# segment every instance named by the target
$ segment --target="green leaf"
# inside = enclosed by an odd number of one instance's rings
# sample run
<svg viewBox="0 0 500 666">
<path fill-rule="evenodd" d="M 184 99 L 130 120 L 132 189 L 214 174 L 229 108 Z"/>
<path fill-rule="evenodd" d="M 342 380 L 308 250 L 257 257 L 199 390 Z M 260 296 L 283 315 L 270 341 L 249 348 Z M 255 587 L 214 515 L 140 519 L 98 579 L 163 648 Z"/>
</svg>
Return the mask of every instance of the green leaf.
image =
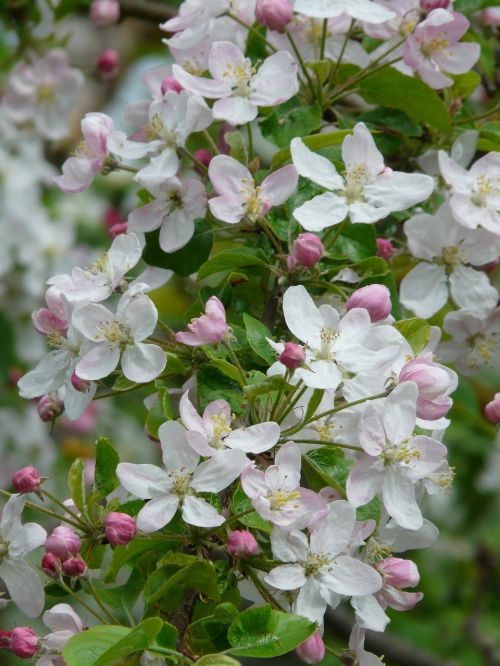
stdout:
<svg viewBox="0 0 500 666">
<path fill-rule="evenodd" d="M 195 232 L 192 238 L 186 246 L 175 252 L 171 253 L 166 253 L 160 248 L 159 241 L 159 232 L 156 231 L 146 234 L 146 246 L 143 253 L 143 258 L 149 265 L 156 266 L 173 270 L 177 274 L 185 277 L 195 273 L 198 269 L 209 257 L 213 244 L 213 235 L 209 223 L 201 219 L 196 221 L 195 226 Z"/>
<path fill-rule="evenodd" d="M 94 481 L 94 489 L 100 493 L 104 497 L 110 494 L 113 490 L 119 486 L 119 481 L 116 474 L 116 468 L 120 461 L 119 456 L 109 440 L 109 439 L 102 437 L 96 441 L 96 461 Z"/>
<path fill-rule="evenodd" d="M 242 516 L 239 520 L 239 522 L 248 527 L 262 531 L 269 534 L 271 533 L 272 527 L 271 523 L 265 520 L 256 512 L 252 512 Z M 239 484 L 232 498 L 232 510 L 235 515 L 245 512 L 252 509 L 252 501 L 244 492 Z"/>
<path fill-rule="evenodd" d="M 232 157 L 244 165 L 248 164 L 248 156 L 245 141 L 243 136 L 241 132 L 237 131 L 227 132 L 224 135 L 224 140 L 230 147 L 230 156 Z"/>
<path fill-rule="evenodd" d="M 138 384 L 127 379 L 124 375 L 120 375 L 113 384 L 112 389 L 114 391 L 126 391 L 138 386 Z"/>
<path fill-rule="evenodd" d="M 428 343 L 432 332 L 432 327 L 424 320 L 417 318 L 408 319 L 397 321 L 394 325 L 397 329 L 406 339 L 412 348 L 415 354 L 421 353 Z"/>
<path fill-rule="evenodd" d="M 238 368 L 228 361 L 224 359 L 216 358 L 212 358 L 211 364 L 218 369 L 222 373 L 243 387 L 244 383 L 239 371 Z"/>
<path fill-rule="evenodd" d="M 415 120 L 426 124 L 435 129 L 447 134 L 451 133 L 451 120 L 445 104 L 436 92 L 419 79 L 405 75 L 393 68 L 388 67 L 373 73 L 363 80 L 354 84 L 359 94 L 368 102 L 391 108 L 399 109 Z"/>
<path fill-rule="evenodd" d="M 194 666 L 241 666 L 241 663 L 230 657 L 226 655 L 220 654 L 214 654 L 210 655 L 206 655 L 197 661 L 195 662 Z"/>
<path fill-rule="evenodd" d="M 310 488 L 317 492 L 326 486 L 330 486 L 338 490 L 345 498 L 345 486 L 348 474 L 352 466 L 352 462 L 344 457 L 340 449 L 328 446 L 324 446 L 308 453 L 302 456 L 302 470 Z"/>
<path fill-rule="evenodd" d="M 289 146 L 292 139 L 296 137 L 304 137 L 320 129 L 322 117 L 321 106 L 317 103 L 306 105 L 302 104 L 296 96 L 285 103 L 275 107 L 269 115 L 259 124 L 263 135 L 267 140 L 273 143 L 280 148 L 285 148 Z"/>
<path fill-rule="evenodd" d="M 484 8 L 497 6 L 499 0 L 456 0 L 453 6 L 453 11 L 459 12 L 467 14 L 476 12 Z"/>
<path fill-rule="evenodd" d="M 481 82 L 481 76 L 475 71 L 470 71 L 463 74 L 453 75 L 454 83 L 451 90 L 454 97 L 459 97 L 463 99 L 468 98 L 476 89 Z"/>
<path fill-rule="evenodd" d="M 222 271 L 235 269 L 250 266 L 266 267 L 266 263 L 265 256 L 261 250 L 256 250 L 249 248 L 241 248 L 223 251 L 207 261 L 202 265 L 198 272 L 198 279 L 201 280 L 211 275 Z"/>
<path fill-rule="evenodd" d="M 360 121 L 364 122 L 369 126 L 389 128 L 390 129 L 412 137 L 418 137 L 422 135 L 422 128 L 404 112 L 398 109 L 384 107 L 380 107 L 373 110 L 362 113 L 359 117 Z"/>
<path fill-rule="evenodd" d="M 166 573 L 164 569 L 160 569 L 154 573 L 147 582 L 144 593 L 145 599 L 151 604 L 165 596 L 170 589 L 175 586 L 181 584 L 194 589 L 200 592 L 211 599 L 216 602 L 220 602 L 220 594 L 218 589 L 215 568 L 211 561 L 206 560 L 202 561 L 197 561 L 182 568 L 172 575 L 170 575 L 161 583 L 162 576 L 165 577 Z"/>
<path fill-rule="evenodd" d="M 244 393 L 247 398 L 253 399 L 259 396 L 265 395 L 289 386 L 283 377 L 276 375 L 267 377 L 259 382 L 247 385 L 244 389 Z"/>
<path fill-rule="evenodd" d="M 243 412 L 242 402 L 244 398 L 243 393 L 239 384 L 220 372 L 217 368 L 210 364 L 205 364 L 200 367 L 197 374 L 198 392 L 201 411 L 211 402 L 218 399 L 225 399 L 230 405 L 233 412 L 240 416 Z"/>
<path fill-rule="evenodd" d="M 340 145 L 346 136 L 352 133 L 352 130 L 336 130 L 338 131 L 328 133 L 311 135 L 303 138 L 303 142 L 313 151 L 334 146 Z M 291 159 L 290 148 L 286 148 L 274 154 L 272 161 L 273 168 L 280 166 Z"/>
<path fill-rule="evenodd" d="M 163 627 L 163 621 L 158 617 L 146 619 L 130 631 L 127 635 L 111 647 L 94 662 L 93 666 L 109 666 L 129 655 L 143 651 L 152 645 L 154 639 Z"/>
<path fill-rule="evenodd" d="M 75 635 L 66 643 L 63 649 L 63 657 L 67 666 L 95 666 L 97 659 L 118 642 L 129 634 L 131 630 L 126 627 L 115 625 L 108 625 L 104 626 L 98 626 Z"/>
<path fill-rule="evenodd" d="M 77 458 L 71 465 L 68 476 L 68 484 L 71 497 L 75 505 L 81 512 L 85 512 L 86 506 L 85 479 L 85 463 L 81 458 Z"/>
<path fill-rule="evenodd" d="M 336 257 L 338 249 L 344 255 L 353 261 L 359 262 L 376 254 L 376 233 L 373 225 L 369 224 L 351 224 L 346 226 L 342 233 L 336 241 L 332 253 Z"/>
<path fill-rule="evenodd" d="M 270 365 L 274 363 L 276 359 L 276 354 L 267 341 L 265 337 L 272 338 L 271 334 L 268 328 L 262 323 L 245 312 L 243 318 L 247 335 L 248 343 L 255 353 Z"/>
<path fill-rule="evenodd" d="M 305 618 L 271 609 L 269 604 L 258 608 L 251 608 L 241 614 L 230 626 L 228 632 L 228 639 L 232 647 L 230 653 L 239 656 L 243 656 L 267 658 L 279 656 L 288 653 L 313 634 L 316 629 L 316 623 L 310 621 Z"/>
<path fill-rule="evenodd" d="M 481 127 L 478 145 L 478 150 L 485 152 L 500 152 L 500 121 L 495 121 L 486 124 Z"/>
</svg>

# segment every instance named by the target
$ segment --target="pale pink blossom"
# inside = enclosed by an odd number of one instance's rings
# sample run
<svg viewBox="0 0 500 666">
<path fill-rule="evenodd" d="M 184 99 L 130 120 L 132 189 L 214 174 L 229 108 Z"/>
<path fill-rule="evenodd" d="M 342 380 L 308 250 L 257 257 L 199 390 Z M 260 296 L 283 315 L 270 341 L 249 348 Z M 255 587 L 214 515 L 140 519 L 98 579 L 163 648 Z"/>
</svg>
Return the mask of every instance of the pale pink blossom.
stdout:
<svg viewBox="0 0 500 666">
<path fill-rule="evenodd" d="M 418 386 L 417 411 L 417 417 L 429 421 L 436 420 L 444 416 L 450 409 L 453 403 L 449 396 L 457 387 L 458 382 L 456 374 L 445 366 L 434 362 L 432 354 L 423 354 L 405 363 L 399 374 L 399 382 L 412 381 Z"/>
<path fill-rule="evenodd" d="M 119 52 L 115 49 L 106 49 L 101 52 L 97 60 L 96 65 L 99 76 L 104 81 L 108 81 L 116 77 L 119 73 L 120 59 Z"/>
<path fill-rule="evenodd" d="M 40 643 L 40 655 L 35 666 L 62 666 L 62 651 L 65 645 L 71 637 L 84 630 L 84 624 L 80 618 L 68 604 L 63 603 L 54 605 L 50 610 L 45 612 L 42 619 L 45 625 L 53 631 L 46 635 Z"/>
<path fill-rule="evenodd" d="M 90 13 L 89 11 L 90 18 L 94 25 L 100 28 L 109 26 L 117 22 L 120 16 L 120 5 L 118 0 L 93 0 L 90 7 Z"/>
<path fill-rule="evenodd" d="M 250 59 L 245 57 L 241 50 L 232 43 L 222 41 L 213 43 L 208 59 L 208 70 L 213 78 L 209 79 L 192 75 L 178 65 L 173 65 L 172 70 L 175 77 L 184 88 L 209 99 L 216 99 L 212 111 L 215 120 L 225 120 L 234 125 L 246 124 L 256 118 L 259 106 L 268 107 L 283 103 L 295 95 L 298 91 L 297 65 L 287 51 L 279 51 L 266 59 L 255 73 Z"/>
<path fill-rule="evenodd" d="M 463 15 L 438 8 L 430 12 L 424 21 L 418 24 L 413 33 L 407 39 L 404 51 L 404 62 L 410 67 L 432 88 L 440 89 L 453 85 L 453 79 L 443 73 L 460 74 L 468 72 L 478 60 L 480 52 L 479 44 L 472 42 L 458 42 L 467 30 L 470 22 Z"/>
<path fill-rule="evenodd" d="M 191 346 L 202 346 L 208 344 L 216 344 L 224 339 L 228 333 L 225 309 L 222 303 L 216 296 L 212 296 L 207 301 L 205 307 L 205 314 L 191 320 L 191 322 L 187 325 L 188 331 L 176 333 L 176 340 L 184 344 Z"/>
<path fill-rule="evenodd" d="M 354 19 L 362 20 L 368 23 L 383 23 L 393 18 L 394 12 L 388 9 L 384 6 L 370 0 L 296 0 L 294 6 L 294 10 L 310 17 L 317 18 L 335 18 L 345 14 Z"/>
</svg>

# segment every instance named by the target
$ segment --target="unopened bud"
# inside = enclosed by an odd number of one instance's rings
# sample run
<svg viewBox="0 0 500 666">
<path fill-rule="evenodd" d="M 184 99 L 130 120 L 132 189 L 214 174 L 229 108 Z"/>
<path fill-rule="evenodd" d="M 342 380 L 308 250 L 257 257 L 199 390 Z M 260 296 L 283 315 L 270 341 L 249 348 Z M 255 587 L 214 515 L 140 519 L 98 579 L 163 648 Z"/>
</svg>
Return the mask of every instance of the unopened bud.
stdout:
<svg viewBox="0 0 500 666">
<path fill-rule="evenodd" d="M 272 30 L 279 31 L 283 31 L 293 18 L 293 9 L 290 0 L 257 0 L 255 11 L 256 20 L 262 25 L 266 26 Z"/>
<path fill-rule="evenodd" d="M 41 484 L 41 478 L 37 469 L 31 466 L 27 466 L 20 469 L 15 472 L 12 478 L 12 484 L 17 493 L 23 493 L 36 492 L 39 488 Z"/>
<path fill-rule="evenodd" d="M 42 396 L 39 400 L 37 406 L 37 411 L 40 418 L 43 422 L 51 422 L 64 412 L 64 403 L 59 399 L 57 395 L 52 393 Z"/>
<path fill-rule="evenodd" d="M 118 0 L 93 0 L 90 7 L 90 17 L 93 23 L 98 27 L 105 27 L 117 22 L 120 16 L 120 6 Z"/>
<path fill-rule="evenodd" d="M 115 77 L 118 74 L 120 61 L 119 53 L 114 49 L 105 49 L 100 55 L 97 60 L 97 70 L 102 80 L 108 81 Z"/>
<path fill-rule="evenodd" d="M 435 9 L 447 9 L 452 1 L 450 0 L 420 0 L 420 8 L 425 11 L 429 12 Z"/>
<path fill-rule="evenodd" d="M 87 567 L 85 561 L 79 556 L 75 556 L 67 559 L 62 563 L 62 572 L 66 575 L 72 577 L 78 577 L 83 575 L 86 571 Z"/>
<path fill-rule="evenodd" d="M 377 238 L 376 241 L 377 250 L 376 254 L 384 259 L 388 260 L 394 255 L 395 249 L 390 240 L 383 238 Z"/>
<path fill-rule="evenodd" d="M 0 648 L 5 649 L 10 649 L 11 632 L 9 631 L 0 631 Z"/>
<path fill-rule="evenodd" d="M 81 378 L 74 371 L 71 377 L 71 383 L 74 389 L 78 391 L 83 393 L 87 392 L 90 386 L 90 382 Z"/>
<path fill-rule="evenodd" d="M 194 154 L 195 158 L 202 164 L 208 167 L 213 157 L 210 152 L 204 149 L 199 149 L 201 150 L 197 150 Z"/>
<path fill-rule="evenodd" d="M 297 655 L 305 664 L 318 664 L 324 659 L 325 651 L 325 646 L 322 638 L 319 632 L 317 631 L 300 645 L 296 650 Z"/>
<path fill-rule="evenodd" d="M 105 523 L 105 535 L 110 544 L 117 546 L 129 543 L 134 537 L 136 533 L 136 524 L 134 519 L 127 514 L 118 512 L 111 512 L 106 516 Z"/>
<path fill-rule="evenodd" d="M 112 226 L 109 230 L 109 234 L 112 239 L 116 238 L 119 235 L 127 233 L 128 229 L 128 224 L 127 222 L 123 222 Z"/>
<path fill-rule="evenodd" d="M 184 89 L 174 76 L 168 76 L 163 79 L 161 86 L 161 92 L 164 96 L 169 90 L 174 92 L 179 93 Z"/>
<path fill-rule="evenodd" d="M 10 651 L 16 656 L 22 659 L 31 659 L 39 650 L 39 639 L 31 627 L 17 627 L 11 632 L 10 643 Z"/>
<path fill-rule="evenodd" d="M 247 558 L 251 557 L 257 554 L 259 550 L 258 544 L 252 533 L 246 530 L 235 530 L 228 536 L 227 551 L 232 557 Z"/>
<path fill-rule="evenodd" d="M 486 405 L 484 409 L 484 414 L 487 420 L 493 423 L 500 424 L 500 393 L 496 393 L 495 398 Z"/>
<path fill-rule="evenodd" d="M 65 337 L 68 326 L 68 322 L 48 308 L 42 308 L 32 313 L 32 319 L 33 325 L 37 332 L 42 335 L 49 335 L 55 332 L 58 332 Z"/>
<path fill-rule="evenodd" d="M 392 307 L 389 289 L 383 285 L 377 284 L 371 284 L 354 291 L 348 300 L 346 306 L 348 310 L 355 308 L 363 308 L 367 310 L 370 316 L 371 321 L 375 322 L 383 320 L 390 314 Z"/>
<path fill-rule="evenodd" d="M 53 577 L 58 577 L 61 570 L 61 560 L 57 556 L 52 553 L 45 553 L 42 559 L 41 564 L 41 568 L 49 575 Z"/>
<path fill-rule="evenodd" d="M 310 267 L 316 264 L 321 258 L 324 252 L 324 247 L 320 239 L 316 235 L 306 232 L 299 235 L 293 243 L 292 250 L 292 255 L 293 263 L 299 263 L 306 267 Z"/>
<path fill-rule="evenodd" d="M 279 359 L 284 366 L 290 370 L 294 370 L 303 365 L 306 357 L 304 349 L 296 343 L 290 342 L 285 343 L 283 352 L 280 354 Z"/>
<path fill-rule="evenodd" d="M 491 7 L 487 8 L 481 12 L 481 19 L 484 24 L 493 27 L 500 27 L 500 7 Z"/>
<path fill-rule="evenodd" d="M 388 558 L 379 562 L 376 567 L 382 575 L 385 584 L 398 588 L 414 587 L 419 583 L 420 577 L 416 564 L 412 561 L 399 558 Z"/>
<path fill-rule="evenodd" d="M 70 527 L 64 526 L 59 526 L 54 529 L 45 542 L 45 548 L 46 552 L 57 556 L 60 560 L 65 560 L 70 557 L 77 554 L 81 546 L 81 539 Z"/>
</svg>

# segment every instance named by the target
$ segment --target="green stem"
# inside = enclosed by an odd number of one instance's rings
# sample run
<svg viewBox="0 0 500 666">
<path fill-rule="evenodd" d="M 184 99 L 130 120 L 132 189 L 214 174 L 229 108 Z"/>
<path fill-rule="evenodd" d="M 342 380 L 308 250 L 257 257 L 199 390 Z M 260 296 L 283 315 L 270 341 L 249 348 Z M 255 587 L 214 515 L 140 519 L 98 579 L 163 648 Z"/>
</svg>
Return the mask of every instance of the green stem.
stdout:
<svg viewBox="0 0 500 666">
<path fill-rule="evenodd" d="M 454 122 L 454 125 L 464 124 L 477 121 L 499 112 L 500 112 L 500 103 L 492 109 L 481 114 L 475 116 L 471 116 L 467 118 L 458 120 Z"/>
<path fill-rule="evenodd" d="M 69 594 L 75 598 L 83 607 L 97 618 L 101 623 L 105 624 L 109 624 L 109 622 L 106 618 L 102 616 L 94 609 L 81 598 L 77 593 L 64 583 L 63 579 L 59 579 L 57 582 L 60 586 L 63 589 Z"/>
<path fill-rule="evenodd" d="M 272 244 L 275 250 L 278 254 L 282 254 L 282 249 L 278 240 L 272 231 L 269 227 L 267 221 L 264 217 L 260 217 L 257 221 L 259 225 L 264 232 L 268 237 Z"/>
<path fill-rule="evenodd" d="M 138 384 L 138 385 L 118 391 L 110 391 L 102 393 L 98 395 L 94 396 L 93 400 L 98 400 L 114 396 L 119 395 L 136 390 L 142 387 L 147 386 L 147 384 Z"/>
<path fill-rule="evenodd" d="M 277 394 L 276 399 L 272 407 L 269 418 L 272 421 L 276 412 L 282 396 L 284 389 L 284 385 L 281 385 L 279 389 Z M 288 380 L 290 376 L 290 372 L 288 369 L 285 375 L 285 381 L 289 381 Z"/>
<path fill-rule="evenodd" d="M 40 506 L 30 501 L 25 501 L 25 507 L 38 511 L 41 513 L 48 515 L 60 522 L 63 522 L 72 526 L 80 530 L 82 529 L 82 525 L 75 522 L 50 510 Z M 0 488 L 0 494 L 10 498 L 14 494 Z"/>
<path fill-rule="evenodd" d="M 323 21 L 321 40 L 320 49 L 320 55 L 319 59 L 322 60 L 324 59 L 325 53 L 326 40 L 328 29 L 328 20 L 326 17 Z"/>
<path fill-rule="evenodd" d="M 151 652 L 160 654 L 168 656 L 175 656 L 181 663 L 190 664 L 195 663 L 190 658 L 183 654 L 177 651 L 170 649 L 162 647 L 156 646 L 150 648 Z"/>
<path fill-rule="evenodd" d="M 228 526 L 233 523 L 238 521 L 244 516 L 254 512 L 255 510 L 253 507 L 251 508 L 246 510 L 229 518 L 224 524 L 224 526 Z"/>
<path fill-rule="evenodd" d="M 382 65 L 373 69 L 369 69 L 365 70 L 358 76 L 353 77 L 352 79 L 347 81 L 345 85 L 340 88 L 333 96 L 330 101 L 332 102 L 338 99 L 340 94 L 349 89 L 353 85 L 375 73 L 403 59 L 401 56 L 394 59 L 382 64 Z"/>
<path fill-rule="evenodd" d="M 223 343 L 226 347 L 228 349 L 229 355 L 233 363 L 237 368 L 244 386 L 247 380 L 246 376 L 238 360 L 229 340 L 225 340 Z"/>
<path fill-rule="evenodd" d="M 277 420 L 278 423 L 281 423 L 289 414 L 293 410 L 297 403 L 307 390 L 307 386 L 304 386 L 297 394 L 294 399 L 290 402 L 289 406 L 282 412 Z"/>
<path fill-rule="evenodd" d="M 339 237 L 347 225 L 349 221 L 347 217 L 338 226 L 334 235 L 332 239 L 329 238 L 331 231 L 335 229 L 334 225 L 325 235 L 323 241 L 325 245 L 332 248 Z"/>
<path fill-rule="evenodd" d="M 249 160 L 252 161 L 254 157 L 253 135 L 252 134 L 251 122 L 248 122 L 247 125 L 248 146 L 249 152 Z"/>
<path fill-rule="evenodd" d="M 284 608 L 274 599 L 269 591 L 265 587 L 259 578 L 256 571 L 250 567 L 245 567 L 245 571 L 254 584 L 259 593 L 264 600 L 276 609 L 281 611 L 286 612 Z"/>
<path fill-rule="evenodd" d="M 208 168 L 202 163 L 186 148 L 181 148 L 180 151 L 183 155 L 189 158 L 196 166 L 202 170 L 204 174 L 208 174 Z"/>
<path fill-rule="evenodd" d="M 91 580 L 87 578 L 86 583 L 90 594 L 93 598 L 99 607 L 110 621 L 113 624 L 119 624 L 116 618 L 114 618 L 112 614 L 107 610 L 103 603 L 99 598 Z"/>
<path fill-rule="evenodd" d="M 353 450 L 358 451 L 364 451 L 361 447 L 350 445 L 343 444 L 329 441 L 313 440 L 307 439 L 296 439 L 294 438 L 293 442 L 298 443 L 315 444 L 323 446 L 331 446 Z"/>
<path fill-rule="evenodd" d="M 330 83 L 333 84 L 336 75 L 340 67 L 349 40 L 355 23 L 355 19 L 351 19 L 351 21 L 343 42 L 340 53 L 334 68 L 330 76 Z"/>
<path fill-rule="evenodd" d="M 229 12 L 227 15 L 236 22 L 247 29 L 251 33 L 258 38 L 263 42 L 270 48 L 272 52 L 276 53 L 278 49 L 277 49 L 262 35 L 252 26 L 241 19 L 237 16 Z"/>
<path fill-rule="evenodd" d="M 208 131 L 205 129 L 204 131 L 203 129 L 203 134 L 207 141 L 212 151 L 213 151 L 214 155 L 220 154 L 220 151 L 217 146 L 215 142 L 212 138 Z"/>
<path fill-rule="evenodd" d="M 57 498 L 47 491 L 41 487 L 40 492 L 52 502 L 61 508 L 74 519 L 75 522 L 80 524 L 80 529 L 87 531 L 89 526 L 76 514 Z"/>
<path fill-rule="evenodd" d="M 313 99 L 315 98 L 315 92 L 313 83 L 306 66 L 304 62 L 301 54 L 291 34 L 287 28 L 285 32 L 300 66 L 301 69 L 306 79 Z"/>
</svg>

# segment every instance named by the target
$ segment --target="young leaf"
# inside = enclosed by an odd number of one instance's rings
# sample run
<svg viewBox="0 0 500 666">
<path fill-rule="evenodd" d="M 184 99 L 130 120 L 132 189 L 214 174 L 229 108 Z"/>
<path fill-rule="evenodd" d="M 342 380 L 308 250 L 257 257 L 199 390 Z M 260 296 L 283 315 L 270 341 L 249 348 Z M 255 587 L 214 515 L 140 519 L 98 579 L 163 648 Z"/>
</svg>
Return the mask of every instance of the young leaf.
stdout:
<svg viewBox="0 0 500 666">
<path fill-rule="evenodd" d="M 421 353 L 428 343 L 432 332 L 432 327 L 424 320 L 417 318 L 411 318 L 396 322 L 394 325 L 406 339 L 412 348 L 415 354 Z"/>
<path fill-rule="evenodd" d="M 249 266 L 266 267 L 265 255 L 259 250 L 254 250 L 250 248 L 239 248 L 232 250 L 222 251 L 204 263 L 198 271 L 198 279 L 201 280 L 215 273 Z"/>
<path fill-rule="evenodd" d="M 150 585 L 146 584 L 144 595 L 147 601 L 151 604 L 163 597 L 173 587 L 179 585 L 184 585 L 192 588 L 200 592 L 214 601 L 219 602 L 220 598 L 214 565 L 209 561 L 205 560 L 203 561 L 197 561 L 182 568 L 172 575 L 168 576 L 165 581 L 158 586 L 159 578 L 161 581 L 161 575 L 165 576 L 165 570 L 161 569 L 153 574 L 154 580 Z"/>
<path fill-rule="evenodd" d="M 245 312 L 243 318 L 247 335 L 248 343 L 255 353 L 270 365 L 276 361 L 276 354 L 267 341 L 265 337 L 272 337 L 268 328 L 262 323 Z"/>
<path fill-rule="evenodd" d="M 195 662 L 194 666 L 241 666 L 241 663 L 232 658 L 227 655 L 220 654 L 204 655 L 202 658 Z"/>
<path fill-rule="evenodd" d="M 104 497 L 111 493 L 114 489 L 118 487 L 119 483 L 116 473 L 116 468 L 120 461 L 118 454 L 107 437 L 100 437 L 96 443 L 96 460 L 94 484 L 94 489 L 99 492 L 102 497 Z"/>
<path fill-rule="evenodd" d="M 85 463 L 81 458 L 77 458 L 71 465 L 68 476 L 68 482 L 71 498 L 76 506 L 81 512 L 85 512 L 86 507 L 85 478 Z"/>
<path fill-rule="evenodd" d="M 175 252 L 171 253 L 166 253 L 160 248 L 158 231 L 151 232 L 146 235 L 146 246 L 143 253 L 143 259 L 150 265 L 170 269 L 180 276 L 188 276 L 196 272 L 201 265 L 207 260 L 210 255 L 213 243 L 213 236 L 210 225 L 204 220 L 196 220 L 194 235 L 187 245 Z"/>
<path fill-rule="evenodd" d="M 280 148 L 287 148 L 294 137 L 304 137 L 319 129 L 321 125 L 322 114 L 320 105 L 316 103 L 307 105 L 302 104 L 296 97 L 283 104 L 275 107 L 269 115 L 261 122 L 260 126 L 263 136 L 269 141 L 273 143 Z"/>
<path fill-rule="evenodd" d="M 63 657 L 67 666 L 95 666 L 96 660 L 109 649 L 130 633 L 130 628 L 116 625 L 107 625 L 103 626 L 98 626 L 72 636 L 63 649 Z"/>
</svg>

